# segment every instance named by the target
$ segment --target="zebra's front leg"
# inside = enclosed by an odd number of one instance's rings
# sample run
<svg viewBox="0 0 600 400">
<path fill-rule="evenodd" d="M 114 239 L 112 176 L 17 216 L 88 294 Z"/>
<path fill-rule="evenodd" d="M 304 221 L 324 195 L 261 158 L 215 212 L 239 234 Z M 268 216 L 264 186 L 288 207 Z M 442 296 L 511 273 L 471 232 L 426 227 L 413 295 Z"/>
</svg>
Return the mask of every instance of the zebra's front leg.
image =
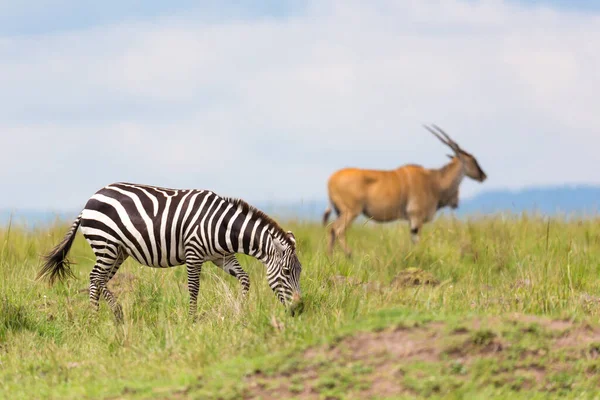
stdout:
<svg viewBox="0 0 600 400">
<path fill-rule="evenodd" d="M 189 302 L 189 316 L 192 321 L 195 322 L 197 318 L 197 299 L 199 291 L 199 281 L 202 265 L 202 263 L 188 262 L 187 265 L 188 285 L 188 289 L 190 297 Z"/>
<path fill-rule="evenodd" d="M 239 263 L 235 255 L 230 255 L 213 261 L 216 265 L 234 277 L 240 282 L 242 295 L 246 297 L 249 291 L 250 287 L 250 281 L 249 276 L 243 269 Z"/>
<path fill-rule="evenodd" d="M 244 297 L 247 297 L 250 287 L 250 283 L 249 276 L 242 268 L 239 264 L 229 269 L 229 274 L 237 278 L 240 283 L 241 287 L 241 292 Z"/>
</svg>

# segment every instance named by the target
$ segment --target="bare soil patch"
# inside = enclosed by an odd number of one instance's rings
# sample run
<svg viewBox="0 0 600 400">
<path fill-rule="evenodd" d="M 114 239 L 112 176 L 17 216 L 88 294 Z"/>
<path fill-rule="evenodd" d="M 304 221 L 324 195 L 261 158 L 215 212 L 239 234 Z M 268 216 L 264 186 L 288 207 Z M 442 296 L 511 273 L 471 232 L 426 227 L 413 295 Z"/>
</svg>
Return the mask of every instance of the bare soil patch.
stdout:
<svg viewBox="0 0 600 400">
<path fill-rule="evenodd" d="M 298 399 L 329 398 L 366 398 L 418 394 L 404 378 L 406 369 L 416 363 L 428 363 L 441 365 L 446 369 L 457 366 L 468 369 L 477 362 L 486 361 L 498 366 L 487 384 L 512 386 L 517 390 L 535 389 L 551 392 L 558 389 L 551 379 L 554 374 L 570 370 L 568 358 L 548 364 L 550 353 L 565 350 L 590 358 L 600 356 L 600 329 L 583 324 L 532 316 L 514 314 L 503 318 L 473 319 L 456 327 L 450 327 L 445 323 L 435 322 L 415 327 L 397 326 L 374 332 L 362 332 L 344 338 L 330 345 L 309 348 L 300 355 L 296 366 L 274 374 L 267 374 L 257 370 L 246 377 L 247 390 L 245 398 L 277 399 L 293 397 Z M 546 341 L 548 350 L 528 352 L 525 344 L 527 335 L 538 335 Z M 458 383 L 472 384 L 470 375 L 457 373 L 453 378 Z M 526 362 L 515 356 L 522 349 L 527 354 L 522 357 Z M 514 365 L 506 367 L 509 360 L 516 360 Z M 508 329 L 512 332 L 504 336 L 501 332 Z"/>
</svg>

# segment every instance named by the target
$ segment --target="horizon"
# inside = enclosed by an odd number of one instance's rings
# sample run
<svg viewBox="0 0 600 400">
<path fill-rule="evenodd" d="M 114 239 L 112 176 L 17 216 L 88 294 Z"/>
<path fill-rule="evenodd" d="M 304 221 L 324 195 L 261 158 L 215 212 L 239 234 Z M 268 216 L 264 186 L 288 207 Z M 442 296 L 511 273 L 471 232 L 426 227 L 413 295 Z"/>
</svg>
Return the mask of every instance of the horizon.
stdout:
<svg viewBox="0 0 600 400">
<path fill-rule="evenodd" d="M 465 219 L 493 216 L 504 217 L 530 215 L 542 217 L 587 219 L 600 217 L 600 185 L 577 185 L 565 184 L 549 186 L 533 186 L 519 189 L 495 190 L 484 191 L 469 197 L 461 197 L 459 209 L 453 210 L 445 207 L 437 211 L 435 218 L 450 216 L 454 218 Z M 0 226 L 16 225 L 34 228 L 56 223 L 69 223 L 81 210 L 83 204 L 80 208 L 64 209 L 36 209 L 0 208 Z M 326 198 L 307 200 L 298 200 L 289 202 L 273 201 L 250 203 L 275 218 L 287 221 L 294 220 L 309 222 L 320 221 L 328 202 Z M 388 224 L 403 224 L 407 221 L 394 221 Z M 361 215 L 359 221 L 369 220 Z"/>
</svg>

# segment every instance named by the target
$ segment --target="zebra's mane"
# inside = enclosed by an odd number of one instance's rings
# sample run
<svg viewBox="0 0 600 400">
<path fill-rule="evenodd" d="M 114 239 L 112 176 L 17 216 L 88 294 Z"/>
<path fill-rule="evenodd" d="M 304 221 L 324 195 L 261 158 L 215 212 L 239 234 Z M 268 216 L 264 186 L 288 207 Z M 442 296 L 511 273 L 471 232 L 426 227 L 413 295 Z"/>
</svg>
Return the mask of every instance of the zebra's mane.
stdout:
<svg viewBox="0 0 600 400">
<path fill-rule="evenodd" d="M 236 206 L 241 208 L 243 213 L 247 213 L 251 211 L 255 215 L 266 222 L 270 227 L 272 227 L 277 237 L 283 241 L 290 246 L 295 247 L 295 242 L 289 238 L 287 232 L 273 219 L 262 211 L 253 206 L 249 204 L 245 201 L 239 198 L 225 197 L 224 199 L 229 202 L 230 202 Z"/>
</svg>

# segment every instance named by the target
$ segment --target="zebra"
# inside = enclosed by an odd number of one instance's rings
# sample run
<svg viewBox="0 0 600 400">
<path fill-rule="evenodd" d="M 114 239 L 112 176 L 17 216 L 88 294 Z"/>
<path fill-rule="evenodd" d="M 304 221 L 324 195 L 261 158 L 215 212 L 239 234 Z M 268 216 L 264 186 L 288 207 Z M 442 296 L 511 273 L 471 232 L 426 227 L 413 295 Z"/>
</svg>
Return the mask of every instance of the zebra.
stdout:
<svg viewBox="0 0 600 400">
<path fill-rule="evenodd" d="M 164 268 L 186 265 L 189 296 L 189 316 L 196 321 L 199 278 L 203 264 L 208 260 L 237 279 L 241 285 L 242 295 L 246 297 L 250 287 L 250 278 L 236 259 L 236 252 L 251 256 L 265 264 L 267 282 L 278 299 L 293 315 L 301 313 L 303 308 L 299 283 L 302 267 L 296 252 L 296 239 L 292 231 L 285 231 L 268 215 L 241 199 L 222 196 L 210 190 L 190 189 L 175 189 L 125 182 L 116 182 L 105 186 L 92 195 L 62 240 L 44 258 L 44 262 L 35 280 L 48 280 L 50 285 L 74 276 L 67 255 L 74 241 L 76 232 L 79 228 L 96 257 L 95 265 L 90 273 L 89 298 L 93 311 L 98 312 L 100 294 L 104 297 L 118 322 L 123 320 L 122 308 L 106 285 L 129 256 L 147 267 Z"/>
</svg>

